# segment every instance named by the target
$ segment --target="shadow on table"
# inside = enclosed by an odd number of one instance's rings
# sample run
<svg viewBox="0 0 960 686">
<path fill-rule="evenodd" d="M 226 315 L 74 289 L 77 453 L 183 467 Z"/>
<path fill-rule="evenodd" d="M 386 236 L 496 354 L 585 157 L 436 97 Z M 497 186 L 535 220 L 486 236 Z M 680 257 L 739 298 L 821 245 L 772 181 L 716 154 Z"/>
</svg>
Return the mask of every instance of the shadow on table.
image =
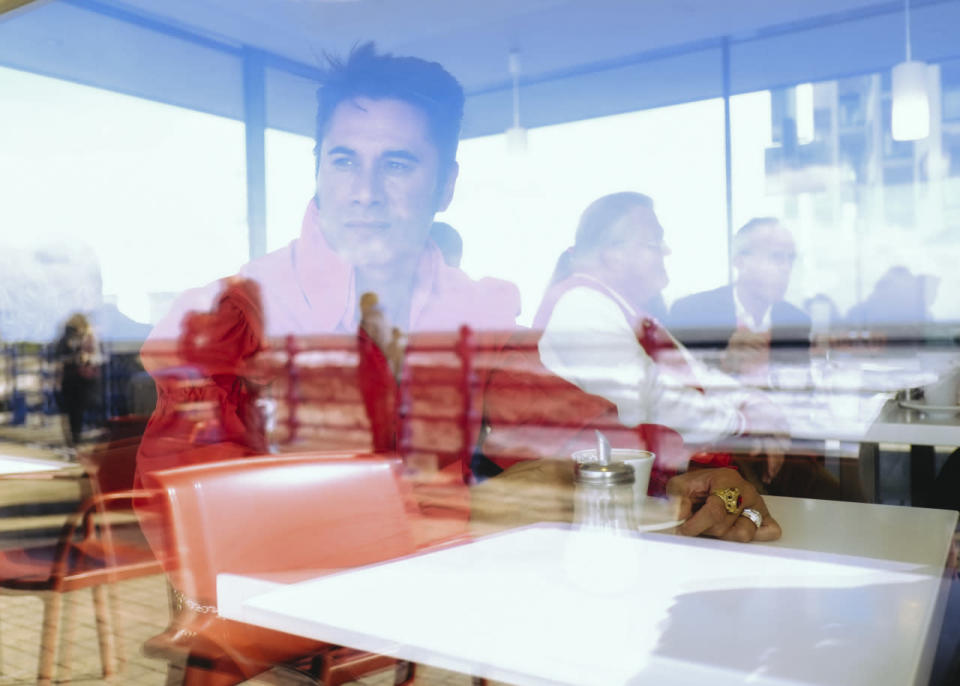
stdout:
<svg viewBox="0 0 960 686">
<path fill-rule="evenodd" d="M 911 614 L 923 610 L 916 603 L 916 584 L 929 582 L 919 581 L 907 583 L 886 583 L 850 588 L 803 588 L 743 589 L 687 593 L 677 597 L 663 625 L 660 640 L 653 653 L 679 661 L 729 669 L 759 678 L 782 678 L 805 683 L 866 684 L 914 682 L 913 666 L 903 660 L 902 645 L 912 628 L 924 620 Z"/>
</svg>

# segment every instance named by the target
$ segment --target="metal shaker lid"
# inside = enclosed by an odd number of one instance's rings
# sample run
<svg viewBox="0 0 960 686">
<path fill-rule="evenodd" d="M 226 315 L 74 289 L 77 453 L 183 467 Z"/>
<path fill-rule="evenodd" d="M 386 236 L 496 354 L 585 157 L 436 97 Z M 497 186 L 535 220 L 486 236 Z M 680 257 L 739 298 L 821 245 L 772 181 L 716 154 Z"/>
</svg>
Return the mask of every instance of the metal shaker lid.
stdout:
<svg viewBox="0 0 960 686">
<path fill-rule="evenodd" d="M 588 463 L 576 463 L 574 471 L 576 483 L 581 483 L 603 485 L 630 484 L 634 482 L 635 477 L 633 468 L 629 465 L 623 463 L 615 462 L 610 464 Z"/>
</svg>

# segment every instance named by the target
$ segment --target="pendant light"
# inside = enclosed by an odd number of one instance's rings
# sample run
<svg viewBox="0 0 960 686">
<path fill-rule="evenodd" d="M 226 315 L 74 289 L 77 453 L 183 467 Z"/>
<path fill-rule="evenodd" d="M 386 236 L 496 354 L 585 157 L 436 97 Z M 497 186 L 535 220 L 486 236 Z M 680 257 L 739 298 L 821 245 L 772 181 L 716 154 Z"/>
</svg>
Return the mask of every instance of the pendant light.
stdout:
<svg viewBox="0 0 960 686">
<path fill-rule="evenodd" d="M 508 58 L 508 67 L 512 80 L 513 114 L 513 125 L 506 132 L 507 149 L 510 153 L 517 154 L 525 153 L 527 148 L 527 130 L 520 125 L 520 57 L 518 51 L 510 51 Z"/>
<path fill-rule="evenodd" d="M 895 141 L 911 141 L 925 138 L 929 135 L 930 123 L 930 105 L 927 90 L 927 66 L 924 62 L 911 60 L 910 0 L 905 0 L 905 24 L 906 60 L 894 66 L 892 73 L 892 136 Z"/>
</svg>

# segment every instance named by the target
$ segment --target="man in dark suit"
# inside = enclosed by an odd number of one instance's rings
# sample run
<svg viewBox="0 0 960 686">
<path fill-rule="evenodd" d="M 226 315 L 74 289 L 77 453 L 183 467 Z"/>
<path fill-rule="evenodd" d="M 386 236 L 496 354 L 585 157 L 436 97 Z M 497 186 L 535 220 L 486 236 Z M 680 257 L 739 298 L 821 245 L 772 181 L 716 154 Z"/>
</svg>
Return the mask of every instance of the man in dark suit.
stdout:
<svg viewBox="0 0 960 686">
<path fill-rule="evenodd" d="M 765 384 L 769 379 L 771 357 L 777 361 L 808 359 L 811 321 L 805 313 L 783 299 L 787 289 L 796 255 L 795 243 L 791 234 L 776 218 L 754 218 L 736 232 L 733 242 L 733 264 L 736 270 L 736 278 L 733 284 L 681 298 L 673 304 L 668 322 L 670 330 L 685 343 L 696 347 L 713 344 L 726 348 L 720 362 L 723 369 L 744 381 Z"/>
<path fill-rule="evenodd" d="M 734 284 L 687 296 L 674 302 L 668 321 L 670 330 L 688 346 L 723 349 L 718 366 L 745 385 L 762 388 L 779 386 L 778 370 L 788 366 L 800 373 L 806 373 L 809 362 L 810 319 L 804 312 L 784 300 L 796 255 L 795 243 L 790 232 L 775 218 L 754 218 L 737 231 L 733 243 L 733 265 L 737 273 Z M 772 476 L 761 455 L 735 455 L 735 461 L 744 477 L 754 483 L 761 492 L 831 499 L 842 496 L 838 482 L 823 467 L 815 455 L 804 455 L 794 452 Z"/>
</svg>

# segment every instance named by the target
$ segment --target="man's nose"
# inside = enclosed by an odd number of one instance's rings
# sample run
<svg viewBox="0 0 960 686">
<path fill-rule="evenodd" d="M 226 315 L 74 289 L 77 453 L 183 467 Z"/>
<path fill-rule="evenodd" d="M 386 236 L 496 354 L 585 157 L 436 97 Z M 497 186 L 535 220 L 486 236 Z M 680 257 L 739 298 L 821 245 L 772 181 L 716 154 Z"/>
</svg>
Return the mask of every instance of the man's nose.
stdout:
<svg viewBox="0 0 960 686">
<path fill-rule="evenodd" d="M 384 186 L 382 174 L 373 166 L 362 166 L 357 169 L 352 179 L 351 198 L 353 202 L 363 205 L 373 205 L 382 204 L 384 197 Z"/>
</svg>

